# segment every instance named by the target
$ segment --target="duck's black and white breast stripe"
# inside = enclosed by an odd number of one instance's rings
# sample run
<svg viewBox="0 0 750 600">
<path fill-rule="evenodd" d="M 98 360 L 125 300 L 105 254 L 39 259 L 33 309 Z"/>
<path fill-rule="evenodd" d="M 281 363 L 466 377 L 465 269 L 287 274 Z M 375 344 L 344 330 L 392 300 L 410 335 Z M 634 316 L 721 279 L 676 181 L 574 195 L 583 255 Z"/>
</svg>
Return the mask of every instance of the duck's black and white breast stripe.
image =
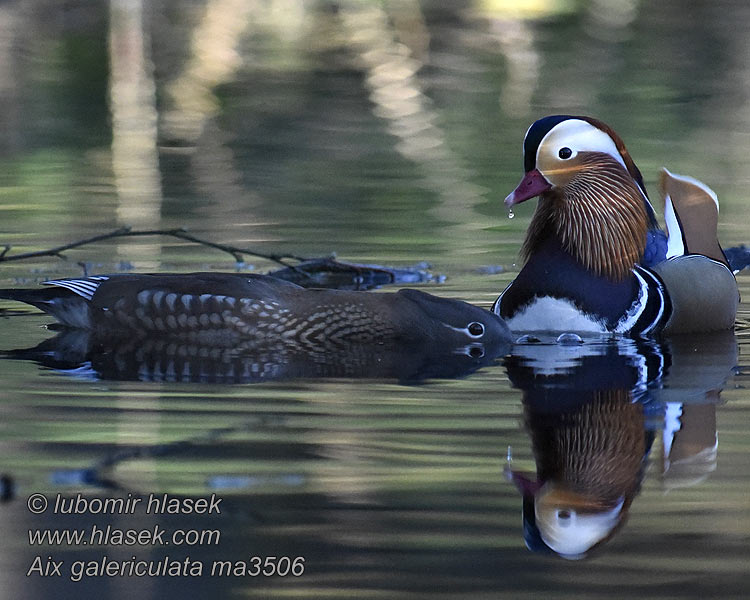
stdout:
<svg viewBox="0 0 750 600">
<path fill-rule="evenodd" d="M 558 261 L 559 269 L 539 269 L 537 264 L 530 264 L 504 291 L 493 304 L 491 311 L 506 319 L 511 328 L 516 331 L 565 329 L 605 333 L 609 332 L 633 335 L 646 335 L 658 332 L 666 325 L 672 314 L 672 305 L 665 286 L 657 274 L 650 270 L 637 266 L 632 271 L 633 277 L 628 281 L 616 284 L 592 276 Z M 629 296 L 629 305 L 621 301 Z"/>
<path fill-rule="evenodd" d="M 627 333 L 645 335 L 660 331 L 668 321 L 672 313 L 671 302 L 661 279 L 653 272 L 637 265 L 633 270 L 640 287 L 638 296 L 631 307 L 619 321 L 614 331 L 618 333 Z"/>
</svg>

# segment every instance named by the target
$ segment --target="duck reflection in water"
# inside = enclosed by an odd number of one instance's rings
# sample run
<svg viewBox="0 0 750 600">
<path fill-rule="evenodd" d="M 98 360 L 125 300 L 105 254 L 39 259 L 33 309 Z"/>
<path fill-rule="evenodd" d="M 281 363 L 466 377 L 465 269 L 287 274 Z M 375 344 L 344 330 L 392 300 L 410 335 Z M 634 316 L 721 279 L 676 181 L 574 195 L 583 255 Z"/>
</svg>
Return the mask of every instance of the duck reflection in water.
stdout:
<svg viewBox="0 0 750 600">
<path fill-rule="evenodd" d="M 291 341 L 269 341 L 258 343 L 252 340 L 228 343 L 191 343 L 162 336 L 137 337 L 105 336 L 79 329 L 64 329 L 54 337 L 46 340 L 34 347 L 0 352 L 0 358 L 34 361 L 43 368 L 65 375 L 92 380 L 240 384 L 307 378 L 348 378 L 393 379 L 406 384 L 415 383 L 434 378 L 458 378 L 467 376 L 483 367 L 497 363 L 509 350 L 510 344 L 505 338 L 491 335 L 473 343 L 456 343 L 452 340 L 424 336 L 406 340 L 383 340 L 372 343 L 333 342 L 329 340 L 313 341 L 304 344 Z"/>
<path fill-rule="evenodd" d="M 630 506 L 639 492 L 649 458 L 660 468 L 665 489 L 700 483 L 715 468 L 717 446 L 715 408 L 721 389 L 736 365 L 737 345 L 732 331 L 700 336 L 676 337 L 660 342 L 650 340 L 612 339 L 575 343 L 523 339 L 506 362 L 511 383 L 522 390 L 525 426 L 530 436 L 537 473 L 529 473 L 513 468 L 510 448 L 506 474 L 522 494 L 524 539 L 528 548 L 534 552 L 553 553 L 568 559 L 584 558 L 611 540 L 625 523 Z M 663 453 L 660 461 L 652 456 L 656 451 Z"/>
</svg>

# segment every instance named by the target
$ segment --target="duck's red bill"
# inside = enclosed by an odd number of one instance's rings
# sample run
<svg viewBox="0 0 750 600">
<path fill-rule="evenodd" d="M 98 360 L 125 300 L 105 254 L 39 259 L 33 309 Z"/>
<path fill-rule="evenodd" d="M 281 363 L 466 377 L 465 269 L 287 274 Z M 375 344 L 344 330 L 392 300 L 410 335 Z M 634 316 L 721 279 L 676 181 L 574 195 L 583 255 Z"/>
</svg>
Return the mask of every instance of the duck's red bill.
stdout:
<svg viewBox="0 0 750 600">
<path fill-rule="evenodd" d="M 507 196 L 505 200 L 506 206 L 510 208 L 514 205 L 522 202 L 539 195 L 545 191 L 551 189 L 551 185 L 542 175 L 537 169 L 533 169 L 527 172 L 522 180 L 512 193 Z"/>
</svg>

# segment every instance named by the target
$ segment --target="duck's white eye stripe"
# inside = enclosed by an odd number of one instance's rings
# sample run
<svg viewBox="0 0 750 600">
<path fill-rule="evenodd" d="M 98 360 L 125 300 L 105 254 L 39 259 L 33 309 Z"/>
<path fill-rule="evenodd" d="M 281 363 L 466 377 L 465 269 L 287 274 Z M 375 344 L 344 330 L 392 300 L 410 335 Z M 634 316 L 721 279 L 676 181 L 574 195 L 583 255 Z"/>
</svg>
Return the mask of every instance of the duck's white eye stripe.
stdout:
<svg viewBox="0 0 750 600">
<path fill-rule="evenodd" d="M 552 128 L 541 141 L 537 153 L 537 161 L 539 157 L 539 151 L 549 143 L 553 144 L 555 157 L 559 150 L 565 147 L 572 151 L 572 155 L 582 152 L 601 152 L 610 155 L 625 167 L 624 161 L 612 138 L 606 133 L 588 122 L 578 119 L 567 119 Z"/>
<path fill-rule="evenodd" d="M 101 283 L 109 279 L 107 276 L 93 276 L 88 278 L 53 280 L 43 282 L 44 285 L 49 285 L 64 288 L 69 290 L 85 299 L 90 301 Z"/>
<path fill-rule="evenodd" d="M 454 331 L 465 334 L 468 337 L 476 339 L 482 336 L 485 332 L 485 327 L 482 323 L 478 322 L 470 322 L 466 327 L 462 328 L 454 327 L 446 323 L 442 323 L 443 326 L 448 328 Z"/>
</svg>

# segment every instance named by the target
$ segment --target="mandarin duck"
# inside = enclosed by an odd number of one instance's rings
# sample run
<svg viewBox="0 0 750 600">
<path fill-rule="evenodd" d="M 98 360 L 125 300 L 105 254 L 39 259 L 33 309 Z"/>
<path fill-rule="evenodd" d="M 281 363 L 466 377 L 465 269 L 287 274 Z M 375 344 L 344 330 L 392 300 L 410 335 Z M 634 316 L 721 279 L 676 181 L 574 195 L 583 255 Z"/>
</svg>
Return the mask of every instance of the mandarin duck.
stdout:
<svg viewBox="0 0 750 600">
<path fill-rule="evenodd" d="M 515 331 L 577 331 L 642 335 L 699 332 L 732 329 L 740 296 L 732 271 L 717 240 L 718 202 L 715 193 L 698 180 L 661 171 L 661 186 L 668 237 L 660 230 L 639 171 L 620 137 L 607 125 L 591 117 L 558 115 L 542 118 L 531 125 L 524 138 L 523 151 L 525 176 L 505 201 L 508 208 L 534 197 L 540 197 L 521 250 L 526 263 L 491 308 Z"/>
<path fill-rule="evenodd" d="M 190 274 L 118 274 L 46 281 L 47 289 L 0 289 L 0 297 L 30 304 L 51 315 L 66 327 L 87 330 L 103 336 L 169 337 L 176 341 L 204 345 L 232 347 L 239 343 L 261 346 L 281 342 L 297 347 L 314 349 L 329 345 L 364 344 L 390 342 L 427 342 L 475 355 L 482 354 L 484 346 L 508 342 L 511 333 L 502 319 L 488 311 L 458 300 L 442 298 L 412 289 L 380 294 L 365 292 L 302 288 L 298 285 L 268 276 L 231 273 L 194 273 Z"/>
</svg>

